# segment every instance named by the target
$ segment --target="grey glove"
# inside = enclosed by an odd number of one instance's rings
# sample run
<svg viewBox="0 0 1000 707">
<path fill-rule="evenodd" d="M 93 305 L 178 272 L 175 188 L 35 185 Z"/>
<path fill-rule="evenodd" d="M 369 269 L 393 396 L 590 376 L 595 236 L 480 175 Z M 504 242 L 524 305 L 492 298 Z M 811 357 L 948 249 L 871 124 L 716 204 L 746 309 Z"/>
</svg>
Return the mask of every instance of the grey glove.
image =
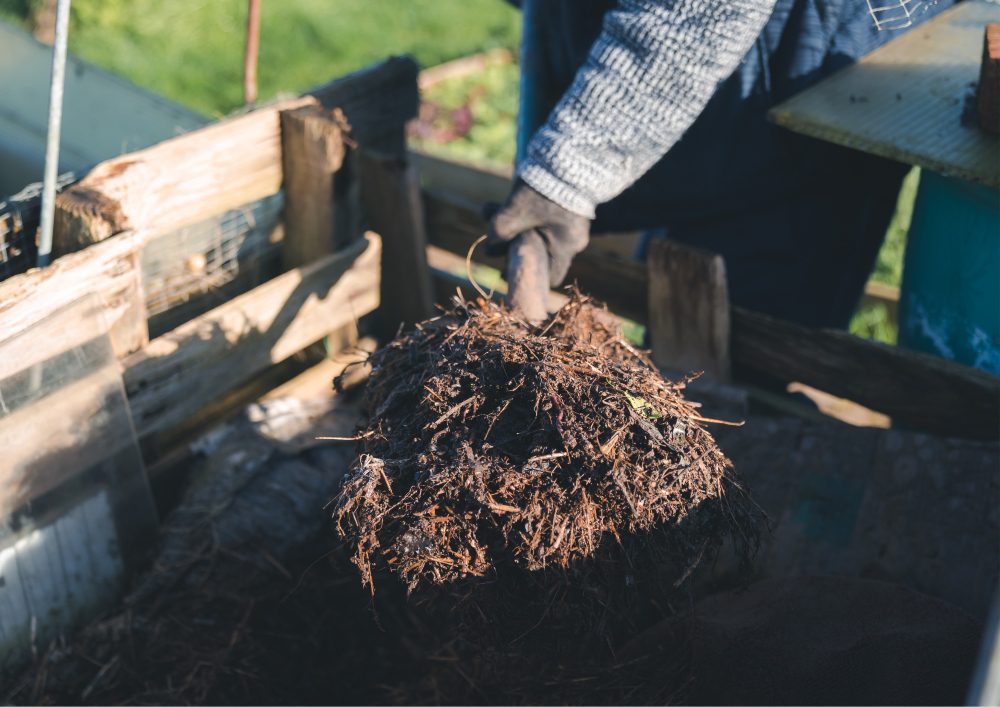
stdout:
<svg viewBox="0 0 1000 707">
<path fill-rule="evenodd" d="M 590 219 L 567 210 L 543 196 L 518 179 L 504 205 L 495 210 L 487 207 L 486 212 L 489 219 L 486 247 L 489 254 L 498 255 L 505 253 L 513 239 L 529 230 L 537 230 L 545 242 L 549 260 L 550 286 L 555 287 L 562 283 L 566 276 L 573 257 L 585 248 L 589 240 Z"/>
</svg>

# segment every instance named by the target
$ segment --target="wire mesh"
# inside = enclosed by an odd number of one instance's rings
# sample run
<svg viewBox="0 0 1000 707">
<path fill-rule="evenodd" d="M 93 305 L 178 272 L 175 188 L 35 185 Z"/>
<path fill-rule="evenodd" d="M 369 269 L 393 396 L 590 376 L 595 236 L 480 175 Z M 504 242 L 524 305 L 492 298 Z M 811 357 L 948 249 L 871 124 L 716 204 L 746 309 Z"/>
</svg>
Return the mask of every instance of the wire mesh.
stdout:
<svg viewBox="0 0 1000 707">
<path fill-rule="evenodd" d="M 142 267 L 147 312 L 150 319 L 150 334 L 155 335 L 207 310 L 272 276 L 280 256 L 281 238 L 280 224 L 284 200 L 283 192 L 158 237 L 148 243 L 142 252 Z"/>
<path fill-rule="evenodd" d="M 15 275 L 22 273 L 35 266 L 37 261 L 37 233 L 40 221 L 41 207 L 42 183 L 36 183 L 27 186 L 16 194 L 0 200 L 0 281 Z M 75 181 L 74 173 L 66 173 L 59 177 L 56 184 L 57 191 L 61 191 Z"/>
<path fill-rule="evenodd" d="M 867 0 L 869 12 L 879 31 L 906 29 L 911 26 L 916 15 L 925 11 L 936 2 L 929 0 L 895 0 L 887 2 L 878 0 Z"/>
</svg>

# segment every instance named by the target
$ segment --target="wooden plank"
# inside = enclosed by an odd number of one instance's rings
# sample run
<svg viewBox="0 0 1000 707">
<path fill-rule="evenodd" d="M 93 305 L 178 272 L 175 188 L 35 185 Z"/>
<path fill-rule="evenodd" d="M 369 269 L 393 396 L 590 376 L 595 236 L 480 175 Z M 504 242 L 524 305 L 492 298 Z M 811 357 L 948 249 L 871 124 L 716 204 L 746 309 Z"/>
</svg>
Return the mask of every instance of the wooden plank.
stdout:
<svg viewBox="0 0 1000 707">
<path fill-rule="evenodd" d="M 308 264 L 347 244 L 335 242 L 334 187 L 336 174 L 343 162 L 345 153 L 344 137 L 347 127 L 343 116 L 315 104 L 281 112 L 281 122 L 285 201 L 285 226 L 284 259 L 287 267 L 296 267 Z"/>
<path fill-rule="evenodd" d="M 143 233 L 129 233 L 117 236 L 84 251 L 59 258 L 48 268 L 29 271 L 0 283 L 0 319 L 4 336 L 16 336 L 67 306 L 93 294 L 104 309 L 104 316 L 111 327 L 112 341 L 116 355 L 122 356 L 139 348 L 147 339 L 145 312 L 141 290 L 137 253 L 147 239 Z M 91 322 L 81 319 L 69 323 L 59 331 L 59 336 L 40 341 L 39 346 L 27 347 L 18 357 L 0 361 L 0 378 L 38 362 L 52 358 L 96 336 Z"/>
<path fill-rule="evenodd" d="M 647 266 L 649 275 L 648 286 L 648 331 L 653 360 L 661 368 L 682 372 L 701 371 L 712 380 L 727 382 L 730 377 L 730 309 L 725 267 L 722 256 L 668 241 L 659 239 L 650 244 Z"/>
<path fill-rule="evenodd" d="M 875 411 L 889 415 L 895 423 L 943 435 L 996 441 L 1000 430 L 1000 377 L 942 359 L 858 338 L 842 331 L 814 330 L 734 307 L 732 325 L 732 351 L 734 363 L 772 376 L 782 381 L 798 381 L 835 395 L 855 401 Z"/>
<path fill-rule="evenodd" d="M 433 315 L 433 302 L 430 278 L 427 268 L 426 249 L 427 242 L 421 194 L 415 170 L 404 161 L 385 159 L 361 152 L 360 160 L 361 199 L 367 222 L 383 238 L 381 316 L 385 336 L 395 335 L 400 325 L 411 326 Z"/>
<path fill-rule="evenodd" d="M 129 441 L 121 437 L 130 429 L 124 401 L 120 399 L 120 409 L 111 409 L 109 401 L 115 402 L 121 385 L 116 365 L 115 370 L 104 369 L 55 389 L 47 396 L 0 417 L 0 432 L 8 442 L 0 475 L 0 517 L 4 517 L 63 484 L 83 470 L 99 465 L 111 454 Z"/>
<path fill-rule="evenodd" d="M 142 437 L 180 424 L 199 410 L 269 365 L 282 361 L 337 328 L 354 321 L 378 307 L 380 238 L 371 234 L 347 250 L 286 273 L 155 340 L 125 360 L 125 383 L 138 435 Z"/>
<path fill-rule="evenodd" d="M 979 75 L 983 26 L 1000 20 L 1000 5 L 988 0 L 967 0 L 881 47 L 859 61 L 774 108 L 769 115 L 774 122 L 800 133 L 992 187 L 1000 186 L 1000 143 L 996 138 L 961 124 L 965 100 Z"/>
<path fill-rule="evenodd" d="M 210 429 L 230 419 L 246 406 L 266 393 L 324 359 L 327 355 L 322 341 L 318 341 L 279 363 L 269 366 L 201 408 L 192 416 L 178 424 L 144 436 L 140 442 L 143 457 L 147 464 L 148 475 L 154 495 L 159 498 L 165 493 L 169 496 L 179 490 L 172 484 L 181 478 L 191 467 L 183 461 L 195 454 L 188 445 L 204 435 L 206 429 Z M 173 480 L 160 479 L 162 474 L 175 475 Z"/>
<path fill-rule="evenodd" d="M 419 174 L 422 187 L 433 192 L 453 194 L 476 203 L 494 202 L 503 203 L 512 188 L 513 174 L 512 168 L 502 170 L 468 163 L 431 154 L 412 147 L 409 151 L 409 158 Z"/>
<path fill-rule="evenodd" d="M 417 80 L 419 69 L 415 61 L 409 56 L 397 56 L 310 90 L 308 94 L 315 97 L 325 108 L 341 108 L 352 128 L 352 139 L 369 152 L 397 159 L 404 159 L 406 152 L 404 125 L 418 113 L 419 99 Z"/>
<path fill-rule="evenodd" d="M 58 195 L 54 252 L 59 255 L 74 251 L 126 230 L 142 230 L 152 235 L 185 226 L 278 192 L 282 181 L 281 135 L 279 116 L 282 111 L 316 103 L 314 98 L 300 98 L 280 102 L 163 142 L 152 147 L 103 162 L 79 182 Z"/>
</svg>

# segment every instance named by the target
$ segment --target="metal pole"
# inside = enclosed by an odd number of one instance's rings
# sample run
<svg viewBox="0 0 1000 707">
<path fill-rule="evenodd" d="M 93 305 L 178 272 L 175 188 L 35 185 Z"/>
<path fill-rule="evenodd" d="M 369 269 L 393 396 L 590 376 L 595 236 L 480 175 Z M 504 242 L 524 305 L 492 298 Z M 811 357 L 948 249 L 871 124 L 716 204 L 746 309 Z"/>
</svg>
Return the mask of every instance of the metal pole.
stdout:
<svg viewBox="0 0 1000 707">
<path fill-rule="evenodd" d="M 58 0 L 57 7 L 49 106 L 47 139 L 38 253 L 38 267 L 48 266 L 51 257 L 56 184 L 58 173 L 59 154 L 65 71 L 69 25 L 69 15 L 71 0 Z"/>
<path fill-rule="evenodd" d="M 249 0 L 248 5 L 247 30 L 244 63 L 244 101 L 246 105 L 252 105 L 256 103 L 257 97 L 257 68 L 259 48 L 260 16 L 260 0 Z"/>
</svg>

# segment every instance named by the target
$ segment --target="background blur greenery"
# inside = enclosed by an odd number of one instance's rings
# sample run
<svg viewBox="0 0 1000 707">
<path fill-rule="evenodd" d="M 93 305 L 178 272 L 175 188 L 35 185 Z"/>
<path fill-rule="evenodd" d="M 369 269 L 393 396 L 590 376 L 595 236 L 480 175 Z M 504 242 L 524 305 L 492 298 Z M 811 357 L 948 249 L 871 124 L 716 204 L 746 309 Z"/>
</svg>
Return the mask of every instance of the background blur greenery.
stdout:
<svg viewBox="0 0 1000 707">
<path fill-rule="evenodd" d="M 265 101 L 283 92 L 298 92 L 392 54 L 410 53 L 425 67 L 498 47 L 516 51 L 520 34 L 518 12 L 501 0 L 262 0 L 261 50 L 258 74 L 260 100 Z M 177 102 L 211 116 L 222 116 L 242 106 L 242 62 L 247 0 L 73 0 L 69 49 L 79 56 Z M 427 91 L 424 98 L 447 125 L 448 139 L 421 138 L 414 141 L 424 149 L 473 162 L 510 165 L 513 160 L 519 70 L 514 64 L 501 62 L 473 75 L 443 81 Z M 917 177 L 915 171 L 905 183 L 899 206 L 873 274 L 874 280 L 898 286 Z M 851 323 L 852 333 L 893 343 L 897 334 L 883 305 L 864 305 Z M 32 15 L 45 0 L 0 0 L 0 17 L 30 28 Z"/>
<path fill-rule="evenodd" d="M 516 48 L 519 38 L 519 13 L 501 0 L 261 0 L 261 44 L 258 77 L 261 101 L 281 92 L 298 92 L 392 54 L 410 53 L 425 67 L 494 47 Z M 245 38 L 247 0 L 73 0 L 71 12 L 70 50 L 81 57 L 200 112 L 215 116 L 230 112 L 242 104 L 242 61 Z M 43 0 L 0 0 L 0 16 L 24 25 Z"/>
</svg>

